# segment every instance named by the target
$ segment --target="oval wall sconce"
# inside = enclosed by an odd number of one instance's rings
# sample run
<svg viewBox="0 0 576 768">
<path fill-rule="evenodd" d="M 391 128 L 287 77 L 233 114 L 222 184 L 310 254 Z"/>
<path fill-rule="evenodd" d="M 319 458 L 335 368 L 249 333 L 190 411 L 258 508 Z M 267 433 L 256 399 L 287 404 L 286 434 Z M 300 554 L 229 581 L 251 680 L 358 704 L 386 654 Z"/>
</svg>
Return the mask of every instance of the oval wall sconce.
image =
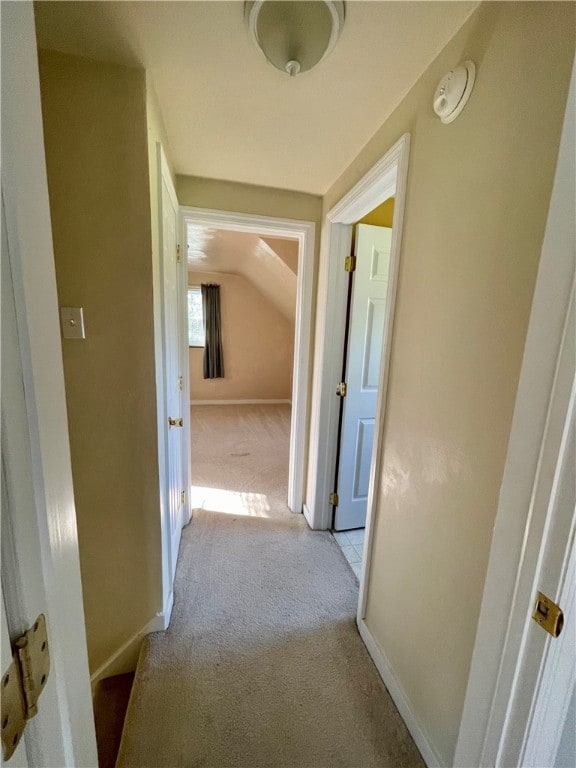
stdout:
<svg viewBox="0 0 576 768">
<path fill-rule="evenodd" d="M 308 2 L 285 2 L 281 0 L 258 0 L 245 3 L 245 17 L 253 41 L 271 64 L 279 70 L 293 77 L 302 72 L 310 70 L 332 51 L 337 41 L 344 22 L 344 3 L 331 0 L 315 0 Z"/>
<path fill-rule="evenodd" d="M 434 94 L 433 103 L 434 110 L 444 124 L 452 122 L 461 113 L 469 99 L 475 82 L 476 68 L 473 61 L 469 60 L 456 67 L 441 79 Z"/>
</svg>

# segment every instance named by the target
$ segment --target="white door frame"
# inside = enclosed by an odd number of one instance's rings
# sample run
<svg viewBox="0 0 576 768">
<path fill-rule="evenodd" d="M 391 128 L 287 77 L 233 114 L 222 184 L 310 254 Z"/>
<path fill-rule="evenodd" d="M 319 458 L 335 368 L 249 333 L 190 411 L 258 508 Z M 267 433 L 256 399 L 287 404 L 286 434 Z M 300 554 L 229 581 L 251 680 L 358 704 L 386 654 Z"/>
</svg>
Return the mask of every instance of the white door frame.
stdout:
<svg viewBox="0 0 576 768">
<path fill-rule="evenodd" d="M 313 222 L 181 206 L 181 243 L 187 243 L 186 227 L 188 223 L 228 231 L 254 233 L 276 237 L 297 239 L 299 244 L 295 325 L 293 381 L 288 490 L 288 506 L 291 511 L 298 513 L 302 512 L 304 491 L 303 486 L 306 451 L 306 424 L 308 405 L 312 304 L 312 293 L 314 270 L 315 226 Z M 188 248 L 184 248 L 184 259 Z"/>
<path fill-rule="evenodd" d="M 335 474 L 339 403 L 335 388 L 340 379 L 345 330 L 348 276 L 343 267 L 345 257 L 349 255 L 353 225 L 392 195 L 395 199 L 388 292 L 380 373 L 381 386 L 379 390 L 367 510 L 364 574 L 370 551 L 372 512 L 377 503 L 377 489 L 374 483 L 376 468 L 380 466 L 382 429 L 389 369 L 389 357 L 392 335 L 409 157 L 410 135 L 405 133 L 384 156 L 328 213 L 320 256 L 313 386 L 310 433 L 307 492 L 304 513 L 311 529 L 324 530 L 331 526 L 331 506 L 329 502 Z M 364 575 L 361 581 L 361 596 L 364 592 Z"/>
<path fill-rule="evenodd" d="M 58 307 L 47 180 L 33 6 L 31 2 L 2 3 L 2 188 L 6 217 L 6 228 L 16 310 L 16 318 L 27 424 L 15 425 L 29 445 L 28 457 L 12 450 L 4 457 L 14 478 L 31 466 L 34 504 L 19 506 L 17 524 L 13 526 L 14 560 L 3 564 L 3 575 L 12 582 L 9 590 L 4 585 L 6 601 L 13 596 L 12 590 L 19 589 L 20 616 L 11 619 L 32 623 L 36 617 L 28 615 L 28 608 L 43 591 L 51 654 L 51 674 L 39 705 L 39 714 L 29 723 L 28 754 L 31 765 L 96 766 L 97 758 L 88 665 L 67 418 Z"/>
<path fill-rule="evenodd" d="M 179 207 L 168 164 L 161 143 L 156 142 L 157 193 L 158 209 L 151 214 L 157 216 L 158 232 L 158 262 L 155 266 L 153 277 L 155 302 L 154 308 L 158 446 L 162 555 L 162 610 L 158 613 L 147 631 L 164 630 L 169 626 L 174 599 L 173 586 L 176 565 L 173 555 L 169 496 L 170 488 L 167 428 L 168 414 L 167 410 L 166 353 L 165 344 L 163 238 L 163 217 L 162 206 L 163 184 L 165 184 L 176 212 L 176 239 L 180 238 L 179 215 Z M 189 450 L 184 448 L 182 459 L 183 475 L 183 486 L 186 490 L 182 513 L 182 526 L 190 520 L 190 473 Z M 179 353 L 183 382 L 183 392 L 188 392 L 189 386 L 187 355 L 187 339 L 182 335 Z M 184 408 L 182 446 L 190 446 L 190 434 L 189 408 Z M 177 266 L 179 279 L 183 280 L 184 271 L 183 258 Z M 179 323 L 180 333 L 184 321 L 183 314 L 185 309 L 182 305 L 179 309 Z"/>
<path fill-rule="evenodd" d="M 531 503 L 556 370 L 558 352 L 566 321 L 576 266 L 576 237 L 574 215 L 576 201 L 574 173 L 576 137 L 575 67 L 573 71 L 549 212 L 534 296 L 504 472 L 474 650 L 455 757 L 455 766 L 496 766 L 506 737 L 506 725 L 515 691 L 517 661 L 525 644 L 527 627 L 526 617 L 533 600 L 533 587 L 540 557 L 541 535 L 545 525 L 542 511 L 538 515 Z"/>
</svg>

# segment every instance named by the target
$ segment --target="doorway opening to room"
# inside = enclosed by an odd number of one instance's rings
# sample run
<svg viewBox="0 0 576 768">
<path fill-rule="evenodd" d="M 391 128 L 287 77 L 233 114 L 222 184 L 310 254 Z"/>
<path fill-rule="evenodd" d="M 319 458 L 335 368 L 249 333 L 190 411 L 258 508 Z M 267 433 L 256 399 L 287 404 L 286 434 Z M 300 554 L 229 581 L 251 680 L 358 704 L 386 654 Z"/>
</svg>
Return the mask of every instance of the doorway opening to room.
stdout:
<svg viewBox="0 0 576 768">
<path fill-rule="evenodd" d="M 302 511 L 304 439 L 310 331 L 310 303 L 314 224 L 187 208 L 182 210 L 182 239 L 187 269 L 189 337 L 191 508 L 241 515 L 273 517 Z M 212 350 L 216 336 L 220 339 L 221 369 L 212 370 Z M 217 310 L 210 295 L 217 294 Z"/>
<path fill-rule="evenodd" d="M 332 530 L 353 561 L 360 583 L 357 622 L 362 632 L 368 586 L 375 516 L 381 489 L 377 479 L 380 475 L 396 294 L 400 264 L 402 226 L 407 184 L 410 136 L 405 133 L 361 180 L 332 207 L 326 215 L 325 242 L 320 255 L 317 315 L 314 393 L 312 402 L 306 498 L 303 511 L 311 528 L 318 530 Z M 364 268 L 355 272 L 351 284 L 347 265 L 355 258 Z M 354 329 L 354 300 L 360 282 L 366 286 L 357 292 L 360 318 Z M 371 412 L 364 413 L 354 402 L 363 404 L 367 394 L 372 398 Z M 374 292 L 371 283 L 380 283 L 379 290 Z M 379 234 L 378 225 L 385 225 Z"/>
<path fill-rule="evenodd" d="M 339 396 L 338 432 L 335 471 L 331 530 L 356 576 L 360 579 L 364 549 L 370 472 L 380 380 L 380 372 L 388 288 L 395 197 L 391 196 L 353 226 L 350 256 L 344 264 L 348 275 L 346 325 L 342 361 L 342 377 L 337 389 Z"/>
</svg>

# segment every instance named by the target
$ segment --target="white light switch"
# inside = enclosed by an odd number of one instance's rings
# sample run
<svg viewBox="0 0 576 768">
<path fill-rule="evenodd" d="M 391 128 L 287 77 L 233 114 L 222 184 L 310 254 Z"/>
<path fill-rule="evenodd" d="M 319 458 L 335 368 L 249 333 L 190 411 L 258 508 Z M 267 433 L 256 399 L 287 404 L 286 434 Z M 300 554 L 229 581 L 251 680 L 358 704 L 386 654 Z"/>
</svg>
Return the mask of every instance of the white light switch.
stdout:
<svg viewBox="0 0 576 768">
<path fill-rule="evenodd" d="M 85 334 L 83 316 L 83 308 L 65 307 L 61 307 L 60 310 L 61 325 L 63 338 L 70 339 L 86 339 Z"/>
</svg>

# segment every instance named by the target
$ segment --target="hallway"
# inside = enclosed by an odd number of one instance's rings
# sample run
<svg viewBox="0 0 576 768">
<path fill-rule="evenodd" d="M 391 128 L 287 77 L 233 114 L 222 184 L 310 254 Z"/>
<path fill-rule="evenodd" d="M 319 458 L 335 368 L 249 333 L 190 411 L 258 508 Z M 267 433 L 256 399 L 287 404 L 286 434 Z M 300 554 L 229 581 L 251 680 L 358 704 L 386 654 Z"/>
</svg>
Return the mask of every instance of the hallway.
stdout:
<svg viewBox="0 0 576 768">
<path fill-rule="evenodd" d="M 292 515 L 281 502 L 286 474 L 272 457 L 283 453 L 281 424 L 290 424 L 288 406 L 203 406 L 193 421 L 193 434 L 213 436 L 197 448 L 208 462 L 195 482 L 207 501 L 210 496 L 209 466 L 214 467 L 213 483 L 217 483 L 221 498 L 232 503 L 228 515 L 199 508 L 183 532 L 175 584 L 175 605 L 169 630 L 148 636 L 141 654 L 118 761 L 118 768 L 201 765 L 205 768 L 247 768 L 418 767 L 424 765 L 358 634 L 355 623 L 358 590 L 355 577 L 330 533 L 310 531 L 301 515 Z M 218 430 L 226 420 L 237 425 L 244 437 L 220 443 Z M 225 445 L 226 460 L 213 452 L 218 445 Z"/>
</svg>

